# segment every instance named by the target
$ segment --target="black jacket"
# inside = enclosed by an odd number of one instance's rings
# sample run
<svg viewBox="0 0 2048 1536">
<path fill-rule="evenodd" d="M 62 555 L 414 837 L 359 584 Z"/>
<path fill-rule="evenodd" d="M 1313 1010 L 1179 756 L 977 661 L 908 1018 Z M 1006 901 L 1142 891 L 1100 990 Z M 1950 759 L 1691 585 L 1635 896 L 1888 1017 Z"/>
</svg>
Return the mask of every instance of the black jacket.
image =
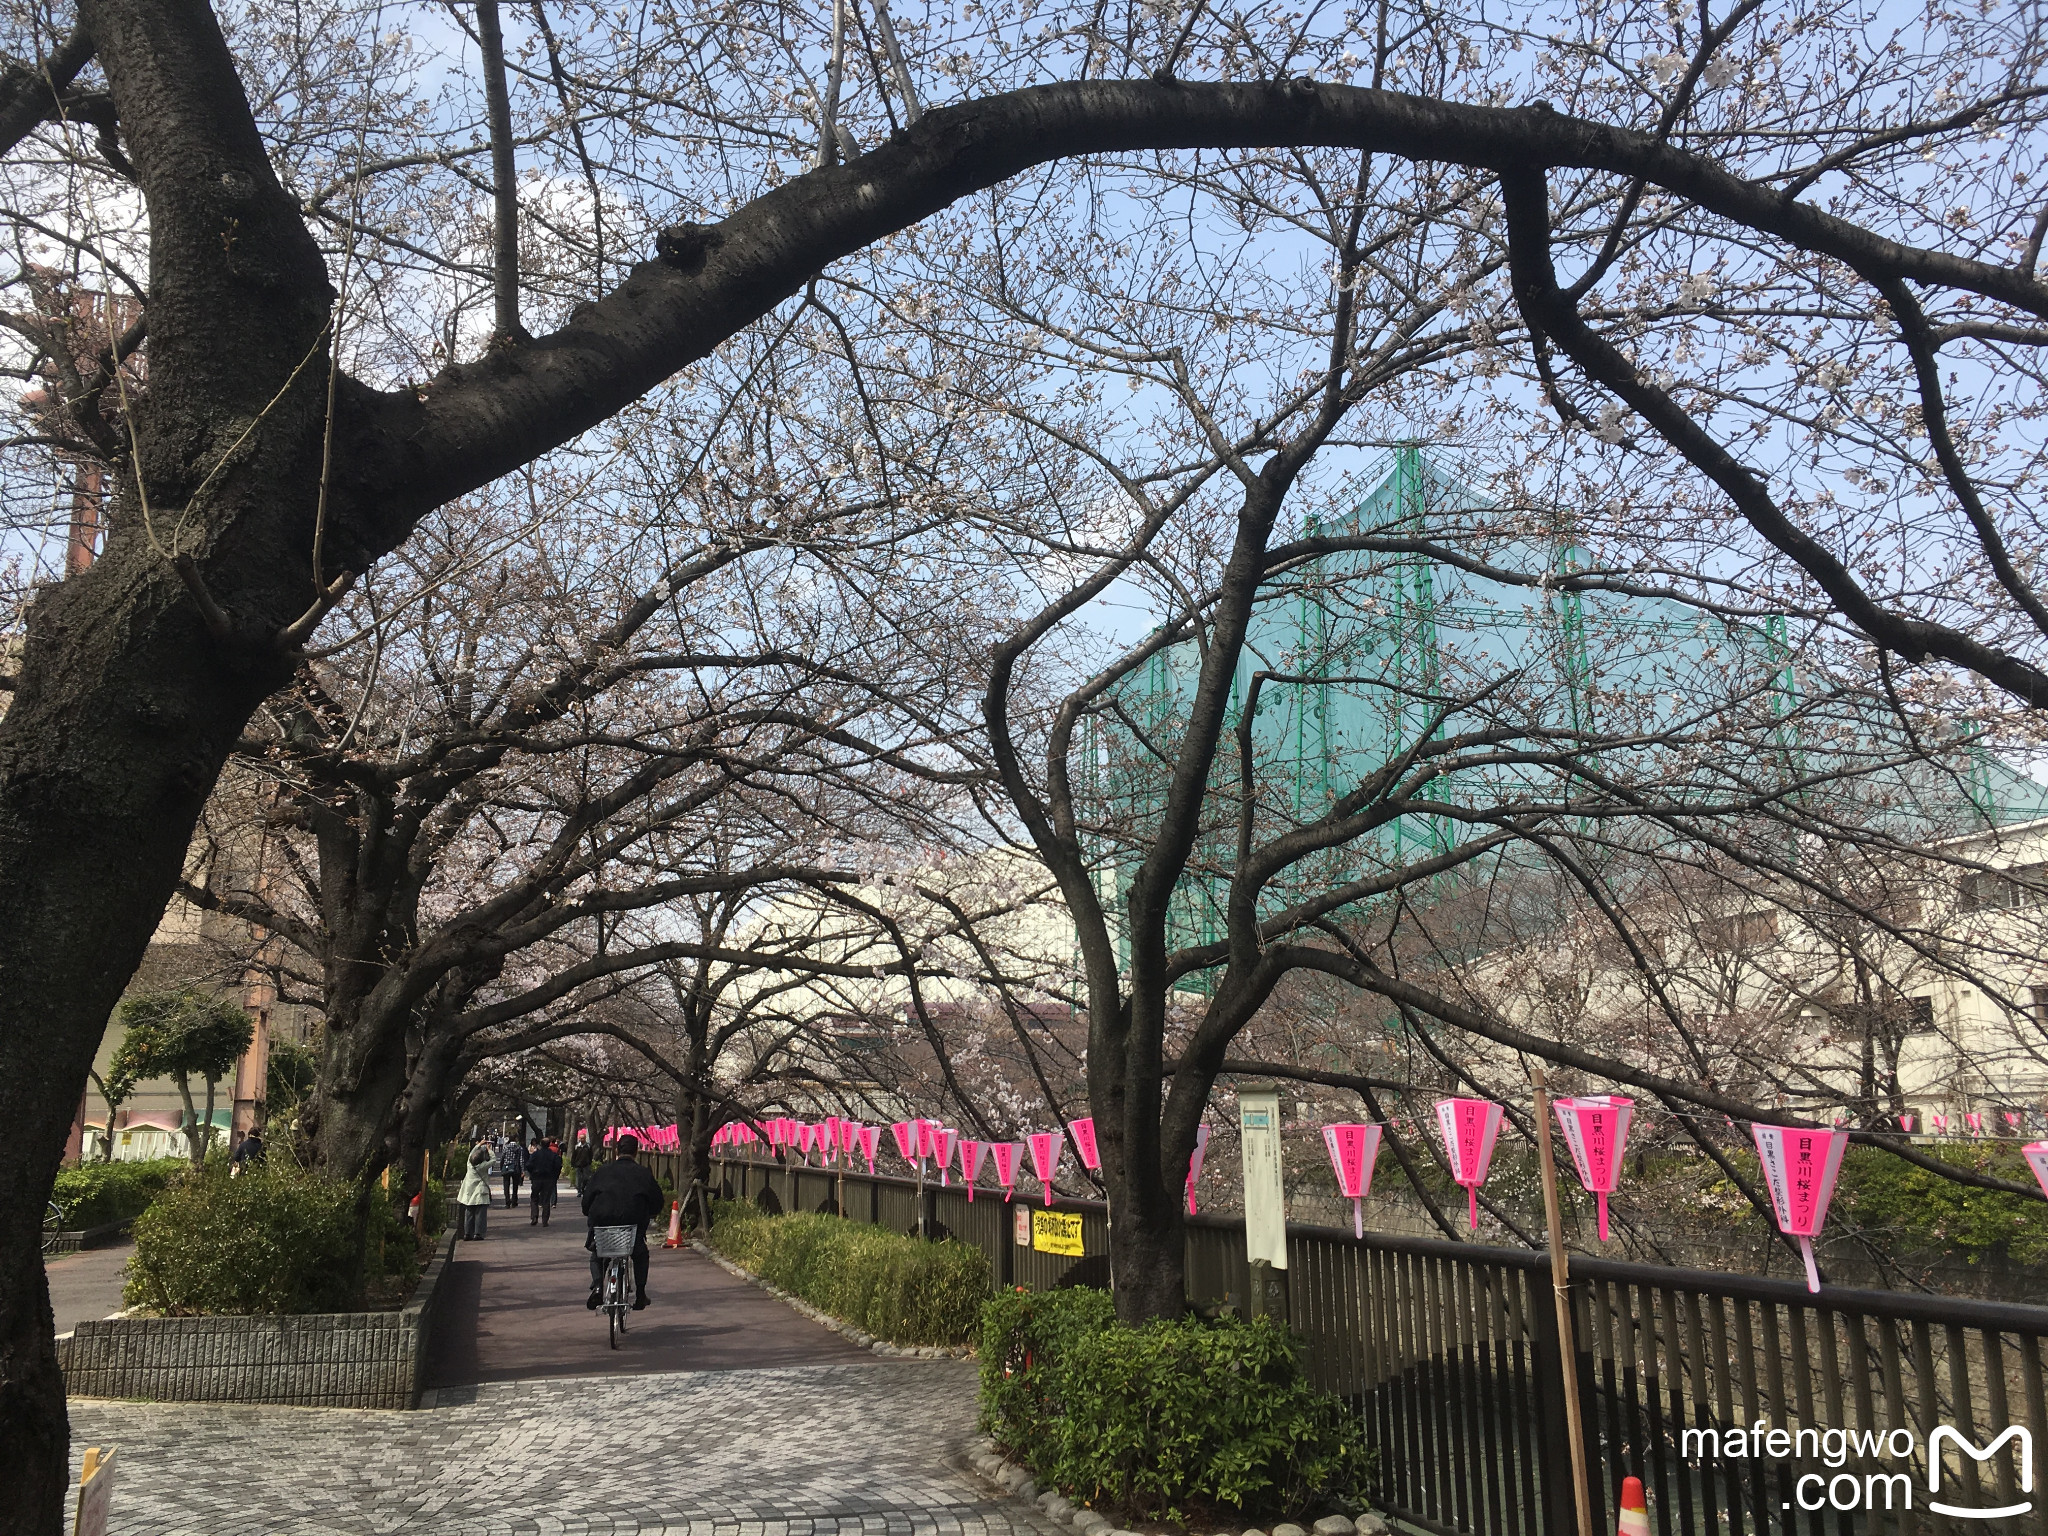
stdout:
<svg viewBox="0 0 2048 1536">
<path fill-rule="evenodd" d="M 633 1159 L 621 1157 L 601 1166 L 584 1179 L 580 1193 L 580 1205 L 591 1226 L 638 1226 L 661 1213 L 667 1203 L 665 1194 L 653 1173 Z"/>
<path fill-rule="evenodd" d="M 573 1168 L 580 1170 L 589 1168 L 593 1162 L 593 1150 L 587 1142 L 579 1142 L 572 1150 L 570 1161 Z"/>
<path fill-rule="evenodd" d="M 562 1168 L 562 1159 L 559 1153 L 544 1146 L 529 1154 L 527 1162 L 527 1176 L 535 1186 L 554 1185 L 559 1178 Z"/>
</svg>

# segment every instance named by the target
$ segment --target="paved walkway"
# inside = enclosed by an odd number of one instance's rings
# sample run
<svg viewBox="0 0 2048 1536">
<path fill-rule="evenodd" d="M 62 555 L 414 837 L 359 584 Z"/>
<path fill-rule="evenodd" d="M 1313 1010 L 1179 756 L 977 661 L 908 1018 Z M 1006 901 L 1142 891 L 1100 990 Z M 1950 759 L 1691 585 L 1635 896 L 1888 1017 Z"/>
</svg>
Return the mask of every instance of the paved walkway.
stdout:
<svg viewBox="0 0 2048 1536">
<path fill-rule="evenodd" d="M 125 1265 L 134 1252 L 133 1241 L 104 1248 L 83 1250 L 45 1260 L 57 1334 L 73 1330 L 79 1322 L 106 1317 L 123 1309 L 122 1293 Z"/>
<path fill-rule="evenodd" d="M 586 1226 L 572 1205 L 558 1209 L 558 1219 L 549 1228 L 531 1226 L 527 1210 L 493 1209 L 483 1242 L 458 1244 L 429 1361 L 429 1386 L 441 1387 L 546 1377 L 684 1370 L 756 1369 L 829 1362 L 881 1362 L 689 1249 L 662 1250 L 653 1236 L 646 1312 L 630 1314 L 625 1342 L 617 1352 L 608 1349 L 604 1317 L 587 1311 L 588 1255 L 582 1246 Z"/>
<path fill-rule="evenodd" d="M 688 1250 L 654 1253 L 648 1311 L 634 1315 L 624 1348 L 608 1350 L 602 1320 L 587 1311 L 580 1220 L 538 1231 L 499 1207 L 485 1242 L 460 1246 L 452 1277 L 467 1276 L 442 1329 L 429 1407 L 413 1413 L 73 1400 L 73 1472 L 89 1444 L 121 1448 L 111 1536 L 858 1536 L 1072 1536 L 1028 1506 L 993 1496 L 957 1462 L 976 1425 L 976 1367 L 970 1362 L 890 1361 L 862 1351 Z"/>
<path fill-rule="evenodd" d="M 112 1443 L 122 1448 L 112 1536 L 642 1536 L 1072 1536 L 1028 1506 L 994 1497 L 952 1464 L 974 1429 L 975 1371 L 971 1363 L 948 1360 L 487 1384 L 466 1401 L 412 1413 L 182 1405 L 72 1404 L 74 1448 Z"/>
</svg>

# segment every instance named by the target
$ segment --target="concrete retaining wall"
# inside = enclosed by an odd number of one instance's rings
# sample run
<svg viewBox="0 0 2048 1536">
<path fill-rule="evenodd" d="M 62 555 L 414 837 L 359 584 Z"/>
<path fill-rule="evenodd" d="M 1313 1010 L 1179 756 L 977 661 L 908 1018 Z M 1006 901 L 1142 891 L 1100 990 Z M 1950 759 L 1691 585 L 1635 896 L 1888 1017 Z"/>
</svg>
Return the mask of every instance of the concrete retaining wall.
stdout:
<svg viewBox="0 0 2048 1536">
<path fill-rule="evenodd" d="M 85 1322 L 56 1342 L 70 1395 L 167 1401 L 222 1401 L 303 1406 L 408 1409 L 419 1404 L 437 1293 L 453 1252 L 452 1232 L 424 1271 L 405 1307 L 400 1311 L 280 1316 L 120 1317 Z"/>
</svg>

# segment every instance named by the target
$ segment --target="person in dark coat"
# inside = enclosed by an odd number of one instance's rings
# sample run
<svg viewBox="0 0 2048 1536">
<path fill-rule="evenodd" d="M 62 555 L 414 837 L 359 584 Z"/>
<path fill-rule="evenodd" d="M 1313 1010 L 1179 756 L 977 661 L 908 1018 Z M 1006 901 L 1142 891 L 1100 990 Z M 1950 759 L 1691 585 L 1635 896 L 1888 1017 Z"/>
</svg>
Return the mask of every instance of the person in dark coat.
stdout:
<svg viewBox="0 0 2048 1536">
<path fill-rule="evenodd" d="M 563 1164 L 562 1156 L 548 1143 L 537 1140 L 526 1159 L 526 1172 L 529 1183 L 530 1224 L 548 1225 L 552 1208 L 557 1200 L 557 1184 Z"/>
<path fill-rule="evenodd" d="M 267 1148 L 258 1129 L 252 1125 L 244 1139 L 234 1150 L 231 1156 L 231 1165 L 263 1164 L 267 1156 Z"/>
<path fill-rule="evenodd" d="M 526 1169 L 527 1155 L 523 1144 L 515 1137 L 507 1137 L 500 1150 L 497 1165 L 502 1178 L 506 1208 L 516 1208 L 521 1185 Z"/>
<path fill-rule="evenodd" d="M 579 1136 L 570 1156 L 570 1165 L 575 1186 L 580 1190 L 588 1176 L 594 1160 L 594 1153 L 587 1136 Z"/>
<path fill-rule="evenodd" d="M 613 1160 L 591 1171 L 581 1184 L 580 1205 L 591 1229 L 602 1226 L 632 1226 L 637 1230 L 631 1255 L 636 1292 L 633 1310 L 643 1310 L 648 1304 L 646 1285 L 649 1263 L 645 1224 L 662 1212 L 667 1199 L 655 1175 L 637 1161 L 638 1138 L 629 1134 L 618 1137 Z M 591 1288 L 586 1305 L 593 1310 L 599 1305 L 606 1261 L 596 1256 L 594 1239 L 587 1234 L 585 1247 L 591 1252 Z"/>
</svg>

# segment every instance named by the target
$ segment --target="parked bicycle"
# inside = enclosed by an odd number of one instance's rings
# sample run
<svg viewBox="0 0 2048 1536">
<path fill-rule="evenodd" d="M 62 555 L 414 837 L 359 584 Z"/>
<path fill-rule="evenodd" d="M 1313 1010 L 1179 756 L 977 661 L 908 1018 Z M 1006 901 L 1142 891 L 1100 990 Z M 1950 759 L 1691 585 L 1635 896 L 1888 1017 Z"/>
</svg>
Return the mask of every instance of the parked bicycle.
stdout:
<svg viewBox="0 0 2048 1536">
<path fill-rule="evenodd" d="M 65 1228 L 66 1212 L 54 1199 L 48 1202 L 42 1229 L 41 1251 L 46 1256 L 53 1254 L 57 1248 Z"/>
<path fill-rule="evenodd" d="M 626 1316 L 632 1305 L 632 1290 L 629 1263 L 639 1228 L 628 1226 L 599 1226 L 591 1229 L 593 1251 L 605 1264 L 600 1292 L 599 1309 L 607 1315 L 610 1346 L 616 1350 L 626 1329 Z"/>
</svg>

